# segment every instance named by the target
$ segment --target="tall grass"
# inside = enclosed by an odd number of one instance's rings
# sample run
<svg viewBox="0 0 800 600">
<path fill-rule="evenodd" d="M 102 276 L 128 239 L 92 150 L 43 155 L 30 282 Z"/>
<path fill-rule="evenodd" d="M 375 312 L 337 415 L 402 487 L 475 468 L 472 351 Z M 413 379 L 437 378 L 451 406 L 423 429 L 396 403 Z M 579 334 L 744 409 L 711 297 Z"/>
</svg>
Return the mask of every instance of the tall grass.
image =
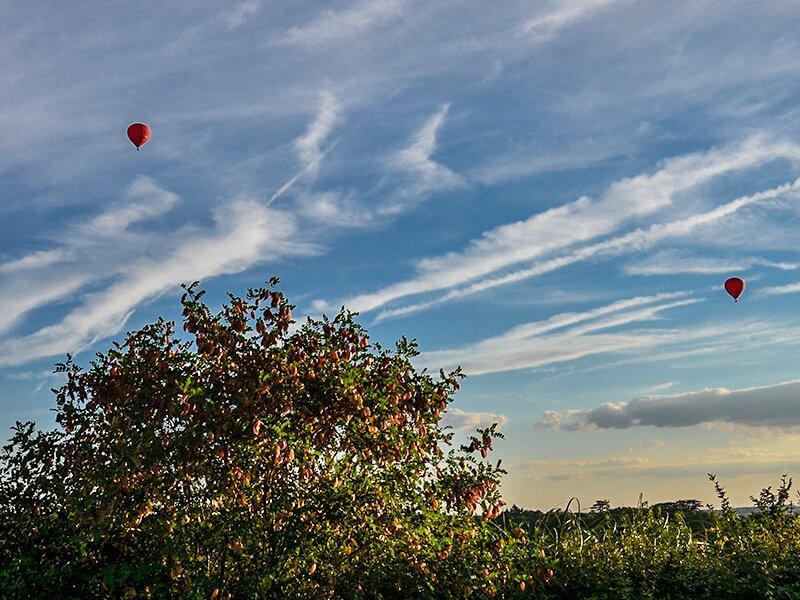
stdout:
<svg viewBox="0 0 800 600">
<path fill-rule="evenodd" d="M 682 514 L 666 515 L 641 503 L 637 508 L 617 516 L 605 515 L 587 527 L 586 513 L 574 509 L 571 502 L 565 510 L 548 513 L 527 530 L 529 561 L 538 565 L 539 578 L 526 583 L 524 592 L 542 598 L 627 599 L 696 598 L 745 599 L 770 598 L 800 598 L 800 516 L 792 511 L 788 503 L 791 481 L 785 477 L 776 491 L 766 487 L 755 501 L 758 511 L 752 515 L 740 516 L 732 509 L 724 488 L 711 476 L 722 507 L 711 515 L 710 526 L 698 533 L 688 526 Z M 507 527 L 518 527 L 516 523 L 508 523 Z"/>
</svg>

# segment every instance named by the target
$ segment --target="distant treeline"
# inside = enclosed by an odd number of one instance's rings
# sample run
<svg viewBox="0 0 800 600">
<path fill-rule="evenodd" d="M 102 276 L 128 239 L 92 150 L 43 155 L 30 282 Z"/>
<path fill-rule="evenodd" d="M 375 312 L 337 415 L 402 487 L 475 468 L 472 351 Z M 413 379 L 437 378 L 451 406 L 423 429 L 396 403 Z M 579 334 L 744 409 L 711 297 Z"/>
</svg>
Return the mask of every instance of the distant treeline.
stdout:
<svg viewBox="0 0 800 600">
<path fill-rule="evenodd" d="M 623 522 L 630 519 L 640 508 L 649 508 L 656 517 L 672 520 L 678 515 L 693 532 L 703 532 L 714 524 L 715 509 L 704 506 L 701 501 L 694 499 L 684 499 L 650 505 L 644 503 L 639 507 L 621 507 L 611 508 L 609 500 L 598 500 L 586 511 L 578 511 L 578 507 L 573 504 L 565 510 L 559 509 L 548 511 L 522 508 L 513 504 L 498 521 L 508 526 L 517 525 L 527 525 L 530 529 L 535 526 L 558 527 L 562 522 L 564 513 L 572 509 L 583 526 L 590 528 L 609 522 Z M 761 509 L 757 506 L 732 508 L 734 512 L 743 517 L 758 514 Z M 800 507 L 789 504 L 786 508 L 786 512 L 799 512 Z"/>
</svg>

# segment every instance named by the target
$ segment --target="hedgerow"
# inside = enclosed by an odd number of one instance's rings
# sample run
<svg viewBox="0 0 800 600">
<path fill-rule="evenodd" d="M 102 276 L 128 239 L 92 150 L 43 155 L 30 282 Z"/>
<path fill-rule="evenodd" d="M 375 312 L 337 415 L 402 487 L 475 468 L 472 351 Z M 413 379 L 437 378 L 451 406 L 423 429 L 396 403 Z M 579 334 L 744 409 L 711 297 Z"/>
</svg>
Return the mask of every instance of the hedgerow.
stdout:
<svg viewBox="0 0 800 600">
<path fill-rule="evenodd" d="M 467 445 L 457 447 L 441 419 L 459 386 L 460 370 L 434 376 L 412 366 L 417 344 L 402 338 L 391 351 L 372 341 L 350 312 L 295 325 L 291 306 L 272 280 L 266 288 L 251 289 L 214 314 L 195 284 L 183 295 L 183 334 L 164 319 L 135 331 L 83 368 L 70 358 L 56 368 L 67 381 L 55 390 L 57 427 L 44 432 L 31 423 L 17 423 L 0 459 L 0 589 L 4 598 L 353 598 L 800 598 L 800 518 L 786 509 L 792 481 L 784 479 L 776 494 L 767 487 L 756 501 L 761 511 L 753 518 L 737 517 L 715 480 L 723 509 L 700 534 L 681 519 L 643 506 L 619 519 L 593 518 L 590 527 L 584 515 L 567 510 L 550 514 L 532 526 L 501 517 L 501 464 L 490 457 L 497 425 L 478 430 Z"/>
</svg>

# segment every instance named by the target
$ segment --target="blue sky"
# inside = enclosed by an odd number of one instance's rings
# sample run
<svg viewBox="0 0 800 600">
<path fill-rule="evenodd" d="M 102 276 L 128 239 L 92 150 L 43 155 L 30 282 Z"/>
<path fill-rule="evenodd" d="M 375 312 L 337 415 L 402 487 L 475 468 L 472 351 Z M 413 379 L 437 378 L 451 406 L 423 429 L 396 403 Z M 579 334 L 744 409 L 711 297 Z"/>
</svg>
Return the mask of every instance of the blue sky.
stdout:
<svg viewBox="0 0 800 600">
<path fill-rule="evenodd" d="M 719 3 L 588 0 L 495 3 L 402 1 L 280 2 L 230 2 L 0 3 L 0 131 L 0 427 L 27 418 L 50 424 L 52 364 L 71 351 L 83 362 L 124 333 L 161 315 L 176 318 L 179 283 L 202 279 L 213 304 L 277 274 L 302 315 L 317 315 L 347 305 L 383 343 L 407 334 L 421 343 L 420 367 L 461 366 L 470 374 L 447 419 L 460 429 L 499 421 L 508 437 L 497 449 L 510 471 L 504 490 L 512 503 L 549 508 L 577 495 L 585 504 L 603 496 L 616 504 L 633 504 L 641 492 L 652 501 L 713 496 L 704 473 L 717 472 L 740 504 L 782 473 L 800 471 L 800 217 L 800 7 L 785 2 Z M 150 123 L 154 138 L 136 153 L 123 135 L 132 120 Z M 737 305 L 723 293 L 722 282 L 735 274 L 748 280 L 748 290 Z"/>
</svg>

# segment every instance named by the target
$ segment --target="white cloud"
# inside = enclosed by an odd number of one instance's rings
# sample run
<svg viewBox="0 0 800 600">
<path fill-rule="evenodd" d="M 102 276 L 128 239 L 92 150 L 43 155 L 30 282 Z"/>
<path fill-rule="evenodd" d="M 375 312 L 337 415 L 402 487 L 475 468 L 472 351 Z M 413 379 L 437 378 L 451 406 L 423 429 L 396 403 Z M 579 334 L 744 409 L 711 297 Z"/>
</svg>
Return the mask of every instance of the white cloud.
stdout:
<svg viewBox="0 0 800 600">
<path fill-rule="evenodd" d="M 310 192 L 300 195 L 297 200 L 301 214 L 312 221 L 323 224 L 327 227 L 363 227 L 369 225 L 373 220 L 373 214 L 358 203 L 351 194 L 346 194 L 330 191 Z"/>
<path fill-rule="evenodd" d="M 228 25 L 228 29 L 231 30 L 239 27 L 244 24 L 246 20 L 256 14 L 261 8 L 263 4 L 261 0 L 247 0 L 237 5 L 233 10 L 225 15 L 225 19 Z"/>
<path fill-rule="evenodd" d="M 659 302 L 684 298 L 688 295 L 684 292 L 658 294 L 651 296 L 642 296 L 618 301 L 611 304 L 579 313 L 563 313 L 555 315 L 544 321 L 515 326 L 502 337 L 508 339 L 521 339 L 540 335 L 580 323 L 600 318 L 616 313 L 627 313 L 632 309 L 636 309 Z"/>
<path fill-rule="evenodd" d="M 676 332 L 669 330 L 608 331 L 625 325 L 648 322 L 658 318 L 662 312 L 701 301 L 681 293 L 631 298 L 581 313 L 563 313 L 546 320 L 520 325 L 499 336 L 488 338 L 460 348 L 425 352 L 418 359 L 419 364 L 433 369 L 463 367 L 468 376 L 538 367 L 575 360 L 590 355 L 613 353 L 668 344 L 676 342 Z"/>
<path fill-rule="evenodd" d="M 445 423 L 454 427 L 454 428 L 472 431 L 478 428 L 486 428 L 496 422 L 500 428 L 508 423 L 508 418 L 502 414 L 483 412 L 470 412 L 455 408 L 448 408 L 443 418 Z"/>
<path fill-rule="evenodd" d="M 463 179 L 448 168 L 433 160 L 432 156 L 437 148 L 437 136 L 439 131 L 446 119 L 450 105 L 445 104 L 440 107 L 439 111 L 430 117 L 415 135 L 410 145 L 393 156 L 390 163 L 393 168 L 409 175 L 412 179 L 410 184 L 398 192 L 402 196 L 419 196 L 425 194 L 429 194 L 442 190 L 463 185 Z"/>
<path fill-rule="evenodd" d="M 525 34 L 546 37 L 552 35 L 565 26 L 586 16 L 591 13 L 619 2 L 619 0 L 559 0 L 554 9 L 530 20 L 525 23 L 522 29 Z"/>
<path fill-rule="evenodd" d="M 78 290 L 93 278 L 88 274 L 74 273 L 52 278 L 32 277 L 8 279 L 3 279 L 0 285 L 0 333 L 7 331 L 19 323 L 22 318 L 31 311 L 50 304 L 61 299 Z"/>
<path fill-rule="evenodd" d="M 558 314 L 546 320 L 517 326 L 500 335 L 487 338 L 456 348 L 425 352 L 414 362 L 433 370 L 461 367 L 471 376 L 523 369 L 534 369 L 571 362 L 588 356 L 621 355 L 620 359 L 613 362 L 567 370 L 556 376 L 563 376 L 626 364 L 640 364 L 667 360 L 674 364 L 681 359 L 692 358 L 694 367 L 698 365 L 698 357 L 712 362 L 729 360 L 733 354 L 751 353 L 761 348 L 798 345 L 800 337 L 800 327 L 791 321 L 747 319 L 682 328 L 678 326 L 641 326 L 648 323 L 666 320 L 662 313 L 703 300 L 677 293 L 633 298 L 583 312 Z M 657 352 L 646 351 L 658 348 Z"/>
<path fill-rule="evenodd" d="M 579 169 L 597 165 L 629 151 L 630 138 L 626 137 L 622 140 L 599 140 L 593 139 L 581 140 L 568 147 L 554 150 L 538 147 L 508 151 L 496 156 L 489 156 L 484 163 L 469 172 L 470 179 L 486 185 L 491 185 L 541 173 Z"/>
<path fill-rule="evenodd" d="M 160 187 L 151 178 L 144 176 L 137 177 L 125 194 L 126 200 L 118 205 L 107 209 L 90 220 L 82 227 L 84 235 L 118 236 L 132 225 L 155 218 L 164 214 L 174 207 L 179 202 L 179 196 Z"/>
<path fill-rule="evenodd" d="M 647 216 L 671 204 L 676 196 L 724 174 L 739 171 L 779 158 L 800 161 L 800 146 L 784 142 L 770 142 L 756 135 L 741 143 L 666 160 L 658 171 L 614 182 L 599 200 L 583 197 L 573 202 L 538 213 L 524 220 L 491 229 L 473 241 L 462 251 L 420 261 L 417 266 L 418 274 L 413 278 L 338 302 L 360 312 L 370 311 L 401 298 L 451 288 L 517 264 L 533 260 L 616 231 L 635 218 Z M 582 248 L 514 273 L 483 281 L 463 289 L 454 291 L 431 303 L 422 303 L 413 308 L 387 313 L 384 317 L 401 314 L 561 268 L 603 252 L 624 249 L 633 250 L 672 235 L 679 235 L 712 220 L 721 218 L 731 211 L 721 207 L 717 212 L 713 211 L 662 226 L 656 225 L 645 231 L 638 230 L 622 237 Z M 751 203 L 738 201 L 725 206 L 730 208 Z M 775 198 L 775 192 L 764 195 Z M 779 187 L 781 193 L 791 191 Z M 757 201 L 763 196 L 753 195 Z"/>
<path fill-rule="evenodd" d="M 438 112 L 429 118 L 414 136 L 409 146 L 393 154 L 388 162 L 391 170 L 402 173 L 402 178 L 389 194 L 392 200 L 368 207 L 358 202 L 354 193 L 328 190 L 319 192 L 310 190 L 308 185 L 295 195 L 301 214 L 317 222 L 336 227 L 357 227 L 364 226 L 380 218 L 394 215 L 408 208 L 412 202 L 437 191 L 464 184 L 461 178 L 446 167 L 434 161 L 431 157 L 437 146 L 437 134 L 447 115 L 449 104 L 444 104 Z M 340 120 L 338 106 L 331 93 L 325 93 L 317 117 L 304 136 L 294 143 L 303 168 L 272 196 L 270 203 L 289 191 L 301 180 L 313 182 L 326 151 L 322 147 Z"/>
<path fill-rule="evenodd" d="M 615 238 L 581 247 L 571 253 L 537 263 L 529 267 L 494 278 L 488 278 L 460 289 L 453 290 L 431 301 L 414 304 L 398 309 L 383 311 L 378 316 L 380 320 L 413 313 L 456 299 L 476 294 L 486 290 L 543 275 L 592 258 L 614 256 L 624 253 L 648 249 L 660 241 L 675 237 L 685 236 L 702 227 L 712 225 L 748 206 L 784 197 L 795 198 L 800 190 L 800 177 L 793 182 L 747 196 L 743 196 L 704 213 L 696 214 L 686 218 L 663 224 L 655 224 L 646 229 L 638 229 Z M 344 303 L 352 308 L 353 303 Z"/>
<path fill-rule="evenodd" d="M 539 427 L 571 431 L 599 429 L 624 429 L 643 426 L 666 427 L 686 427 L 709 423 L 723 423 L 754 427 L 800 427 L 800 380 L 775 385 L 731 391 L 723 388 L 668 396 L 647 397 L 626 402 L 607 403 L 590 410 L 547 411 L 537 423 Z"/>
<path fill-rule="evenodd" d="M 299 44 L 313 49 L 322 46 L 346 41 L 399 16 L 407 3 L 405 0 L 361 0 L 350 7 L 339 11 L 333 10 L 327 10 L 306 25 L 289 29 L 280 41 L 284 43 Z"/>
<path fill-rule="evenodd" d="M 304 254 L 315 251 L 312 245 L 296 241 L 297 227 L 293 216 L 285 212 L 270 209 L 253 200 L 238 200 L 219 205 L 212 213 L 212 227 L 190 225 L 167 231 L 131 231 L 132 226 L 165 214 L 181 201 L 177 195 L 162 188 L 150 178 L 140 177 L 135 180 L 125 194 L 125 201 L 105 209 L 95 217 L 67 228 L 55 251 L 60 261 L 38 259 L 26 261 L 27 269 L 14 268 L 0 275 L 0 331 L 7 331 L 33 310 L 70 297 L 78 304 L 59 320 L 22 336 L 0 338 L 0 364 L 19 364 L 36 358 L 81 350 L 97 340 L 117 333 L 137 306 L 185 282 L 238 272 L 250 266 L 282 256 Z M 95 289 L 85 295 L 79 291 L 90 286 Z"/>
<path fill-rule="evenodd" d="M 675 251 L 664 251 L 645 259 L 630 263 L 623 268 L 623 272 L 630 275 L 654 276 L 659 275 L 694 274 L 703 274 L 722 275 L 739 271 L 745 271 L 758 267 L 775 268 L 781 270 L 794 270 L 798 267 L 795 263 L 770 261 L 754 257 L 732 258 L 720 258 L 682 254 Z"/>
<path fill-rule="evenodd" d="M 173 208 L 179 199 L 176 195 L 160 187 L 149 177 L 137 177 L 125 192 L 124 201 L 104 209 L 97 215 L 85 221 L 63 226 L 66 232 L 56 242 L 59 246 L 51 250 L 35 252 L 21 259 L 7 263 L 0 270 L 0 332 L 8 330 L 17 325 L 24 316 L 34 310 L 64 299 L 90 284 L 115 275 L 126 266 L 123 261 L 150 251 L 159 252 L 164 241 L 155 236 L 131 233 L 129 227 L 162 215 Z"/>
<path fill-rule="evenodd" d="M 307 165 L 311 165 L 313 169 L 317 169 L 324 155 L 322 146 L 340 120 L 340 114 L 339 105 L 331 91 L 323 91 L 320 96 L 320 102 L 317 115 L 305 134 L 295 141 L 295 146 L 302 162 Z"/>
<path fill-rule="evenodd" d="M 341 121 L 340 107 L 333 93 L 327 90 L 320 93 L 320 101 L 315 119 L 309 126 L 305 134 L 295 140 L 294 147 L 302 166 L 300 170 L 274 193 L 267 203 L 270 204 L 285 194 L 300 180 L 304 178 L 313 180 L 317 175 L 326 151 L 323 146 L 334 129 Z"/>
<path fill-rule="evenodd" d="M 766 287 L 761 289 L 759 293 L 766 295 L 778 295 L 793 294 L 800 293 L 800 283 L 793 283 L 779 286 Z"/>
<path fill-rule="evenodd" d="M 290 215 L 269 209 L 253 201 L 235 201 L 214 213 L 214 228 L 210 231 L 192 233 L 178 239 L 166 256 L 135 261 L 120 270 L 120 279 L 104 290 L 87 295 L 81 304 L 56 324 L 48 325 L 29 335 L 0 342 L 0 364 L 19 364 L 36 358 L 81 350 L 93 341 L 113 335 L 120 331 L 136 306 L 173 288 L 179 283 L 237 272 L 257 263 L 286 254 L 308 252 L 309 248 L 290 241 L 296 227 Z"/>
<path fill-rule="evenodd" d="M 40 268 L 46 266 L 59 262 L 67 258 L 67 254 L 63 250 L 59 249 L 57 250 L 41 251 L 37 251 L 22 257 L 18 259 L 9 261 L 5 263 L 0 263 L 0 274 L 11 273 Z"/>
<path fill-rule="evenodd" d="M 643 391 L 648 394 L 652 394 L 658 392 L 663 391 L 675 386 L 677 382 L 671 381 L 660 384 L 657 384 L 644 389 Z"/>
</svg>

